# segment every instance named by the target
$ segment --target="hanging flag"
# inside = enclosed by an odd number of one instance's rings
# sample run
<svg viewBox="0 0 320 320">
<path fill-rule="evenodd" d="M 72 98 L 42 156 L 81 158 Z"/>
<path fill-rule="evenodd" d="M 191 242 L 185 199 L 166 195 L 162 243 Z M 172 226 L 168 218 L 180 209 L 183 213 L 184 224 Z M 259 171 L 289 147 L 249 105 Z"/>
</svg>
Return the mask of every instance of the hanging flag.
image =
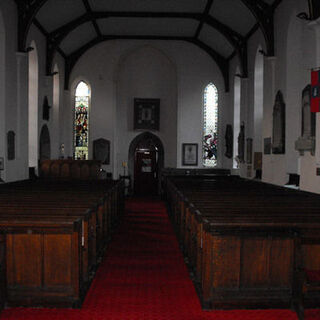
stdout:
<svg viewBox="0 0 320 320">
<path fill-rule="evenodd" d="M 310 103 L 311 108 L 311 112 L 320 112 L 320 70 L 316 70 L 318 71 L 312 71 L 311 74 L 311 105 Z"/>
</svg>

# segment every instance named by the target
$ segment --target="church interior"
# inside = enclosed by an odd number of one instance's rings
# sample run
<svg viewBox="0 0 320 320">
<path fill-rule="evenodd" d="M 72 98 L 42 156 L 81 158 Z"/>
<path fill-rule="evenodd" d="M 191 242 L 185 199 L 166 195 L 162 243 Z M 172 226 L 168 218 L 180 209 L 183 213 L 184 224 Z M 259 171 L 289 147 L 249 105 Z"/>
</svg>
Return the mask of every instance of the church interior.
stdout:
<svg viewBox="0 0 320 320">
<path fill-rule="evenodd" d="M 1 0 L 0 5 L 0 319 L 85 319 L 141 320 L 184 319 L 188 320 L 251 319 L 320 319 L 320 138 L 320 42 L 320 0 Z"/>
</svg>

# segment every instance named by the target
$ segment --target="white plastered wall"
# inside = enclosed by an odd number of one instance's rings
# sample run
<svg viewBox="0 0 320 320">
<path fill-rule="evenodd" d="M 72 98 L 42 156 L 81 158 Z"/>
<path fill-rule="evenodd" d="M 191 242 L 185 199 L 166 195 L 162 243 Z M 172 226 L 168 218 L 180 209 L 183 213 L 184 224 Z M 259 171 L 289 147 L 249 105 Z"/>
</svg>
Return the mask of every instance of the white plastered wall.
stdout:
<svg viewBox="0 0 320 320">
<path fill-rule="evenodd" d="M 133 98 L 160 98 L 161 119 L 160 132 L 152 132 L 159 136 L 165 148 L 165 166 L 181 167 L 181 155 L 182 143 L 199 143 L 198 164 L 202 166 L 201 152 L 202 134 L 202 113 L 203 93 L 207 84 L 212 82 L 217 86 L 219 94 L 219 137 L 221 142 L 219 152 L 219 166 L 223 166 L 225 118 L 227 96 L 224 89 L 224 83 L 220 72 L 213 60 L 204 52 L 195 46 L 182 42 L 158 41 L 119 41 L 103 42 L 94 47 L 82 56 L 72 72 L 70 91 L 65 94 L 65 101 L 68 106 L 69 121 L 65 128 L 66 153 L 72 156 L 72 116 L 74 87 L 82 79 L 88 82 L 92 88 L 91 105 L 90 144 L 96 139 L 101 137 L 111 141 L 111 164 L 104 169 L 113 173 L 116 178 L 122 172 L 121 163 L 127 161 L 130 142 L 139 132 L 133 131 Z M 93 152 L 89 150 L 89 158 Z"/>
<path fill-rule="evenodd" d="M 4 157 L 5 161 L 5 169 L 1 174 L 2 179 L 6 182 L 27 179 L 29 175 L 28 164 L 28 53 L 17 52 L 17 10 L 16 3 L 12 0 L 0 1 L 0 10 L 2 15 L 5 32 L 5 41 L 1 48 L 0 60 L 4 58 L 4 65 L 0 63 L 0 98 L 1 110 L 0 133 L 1 137 L 0 148 L 0 157 Z M 27 41 L 28 46 L 33 39 L 38 49 L 39 67 L 39 77 L 38 96 L 39 102 L 38 125 L 38 138 L 43 123 L 46 123 L 42 119 L 42 104 L 44 95 L 48 95 L 50 105 L 52 106 L 52 85 L 45 75 L 45 65 L 46 47 L 45 38 L 36 27 L 31 26 Z M 7 143 L 6 138 L 7 132 L 12 130 L 15 134 L 15 160 L 7 160 Z M 54 62 L 59 64 L 59 70 L 60 88 L 63 88 L 64 70 L 64 63 L 61 57 L 57 56 Z M 60 130 L 54 128 L 54 134 L 50 132 L 52 145 L 56 143 Z M 62 102 L 63 90 L 60 91 L 60 100 Z M 49 131 L 52 120 L 48 123 Z"/>
<path fill-rule="evenodd" d="M 284 0 L 277 9 L 275 15 L 275 57 L 264 57 L 263 123 L 262 128 L 262 139 L 272 137 L 272 115 L 275 96 L 278 90 L 282 91 L 286 105 L 286 153 L 282 155 L 263 155 L 263 181 L 283 186 L 288 180 L 288 173 L 301 173 L 301 190 L 316 191 L 320 182 L 315 175 L 316 169 L 315 159 L 308 152 L 299 161 L 299 154 L 294 148 L 294 143 L 300 135 L 301 127 L 301 93 L 303 89 L 310 81 L 310 69 L 315 66 L 315 49 L 314 33 L 306 21 L 302 21 L 295 16 L 301 12 L 308 12 L 307 0 Z M 248 79 L 243 81 L 247 86 L 240 91 L 247 96 L 241 99 L 241 121 L 245 121 L 246 127 L 246 137 L 254 138 L 254 81 L 255 59 L 259 46 L 265 51 L 265 42 L 262 34 L 259 29 L 248 41 Z M 230 78 L 232 83 L 238 63 L 236 58 L 231 61 Z M 248 176 L 247 164 L 242 164 L 240 174 L 244 177 Z M 231 96 L 233 97 L 233 87 L 231 83 Z"/>
</svg>

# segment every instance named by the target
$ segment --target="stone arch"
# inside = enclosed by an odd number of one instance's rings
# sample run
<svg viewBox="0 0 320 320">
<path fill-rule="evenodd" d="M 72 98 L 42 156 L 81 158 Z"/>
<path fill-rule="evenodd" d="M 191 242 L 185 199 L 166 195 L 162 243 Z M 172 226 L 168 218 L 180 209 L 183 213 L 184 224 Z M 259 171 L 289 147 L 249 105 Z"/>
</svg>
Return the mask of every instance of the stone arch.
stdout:
<svg viewBox="0 0 320 320">
<path fill-rule="evenodd" d="M 41 131 L 40 136 L 39 153 L 39 157 L 40 161 L 43 160 L 47 160 L 51 158 L 51 148 L 50 135 L 49 130 L 47 124 L 43 125 Z"/>
<path fill-rule="evenodd" d="M 131 182 L 133 186 L 134 178 L 134 170 L 135 152 L 138 146 L 142 144 L 146 145 L 147 146 L 153 145 L 157 147 L 158 151 L 158 156 L 157 169 L 158 173 L 164 166 L 164 157 L 165 157 L 163 144 L 159 137 L 154 134 L 150 132 L 143 132 L 135 137 L 131 142 L 129 147 L 128 156 L 128 174 L 131 178 Z"/>
<path fill-rule="evenodd" d="M 39 75 L 38 53 L 37 48 L 35 41 L 31 41 L 30 47 L 34 48 L 29 53 L 29 80 L 28 78 L 29 86 L 29 94 L 28 101 L 29 105 L 28 112 L 28 129 L 29 161 L 29 167 L 38 168 L 38 103 L 39 105 L 38 97 Z"/>
</svg>

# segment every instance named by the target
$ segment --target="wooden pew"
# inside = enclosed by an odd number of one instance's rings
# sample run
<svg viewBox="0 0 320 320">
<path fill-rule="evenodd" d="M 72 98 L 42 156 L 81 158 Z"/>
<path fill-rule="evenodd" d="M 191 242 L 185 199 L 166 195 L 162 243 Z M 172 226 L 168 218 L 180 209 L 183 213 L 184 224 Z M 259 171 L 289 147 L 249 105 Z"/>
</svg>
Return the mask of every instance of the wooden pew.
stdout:
<svg viewBox="0 0 320 320">
<path fill-rule="evenodd" d="M 72 218 L 63 218 L 52 221 L 48 219 L 40 221 L 34 218 L 14 220 L 0 217 L 0 229 L 6 236 L 6 299 L 9 306 L 34 306 L 38 305 L 72 307 L 80 307 L 84 292 L 80 280 L 81 267 L 81 227 L 81 220 Z"/>
<path fill-rule="evenodd" d="M 123 181 L 112 183 L 97 182 L 93 183 L 49 183 L 24 181 L 0 187 L 0 234 L 4 239 L 6 250 L 6 263 L 7 267 L 6 278 L 8 285 L 5 289 L 5 300 L 8 305 L 70 307 L 79 307 L 87 291 L 100 259 L 110 238 L 112 229 L 120 219 L 124 205 L 124 188 Z M 63 268 L 62 259 L 75 258 L 67 266 L 73 267 L 76 262 L 79 270 L 75 273 L 67 271 L 66 275 L 62 276 Z M 26 259 L 25 250 L 32 258 L 33 264 L 25 270 L 20 265 L 16 268 L 15 263 Z M 41 267 L 42 272 L 40 284 L 30 272 Z M 42 247 L 33 253 L 33 245 Z M 60 264 L 54 268 L 50 266 L 50 262 Z M 75 236 L 77 232 L 77 244 L 73 245 Z M 59 248 L 54 247 L 55 242 L 59 243 Z M 49 284 L 57 280 L 57 284 Z M 59 255 L 56 260 L 55 254 Z M 77 283 L 75 287 L 75 277 Z"/>
<path fill-rule="evenodd" d="M 232 177 L 216 177 L 211 180 L 206 177 L 204 181 L 185 178 L 167 180 L 167 193 L 172 219 L 177 225 L 176 230 L 184 249 L 200 283 L 203 302 L 212 308 L 265 307 L 287 307 L 298 295 L 299 264 L 319 267 L 320 255 L 320 245 L 306 245 L 306 239 L 319 242 L 320 232 L 319 196 L 307 193 L 294 191 Z M 306 294 L 305 301 L 310 305 L 320 301 Z M 298 255 L 299 247 L 298 243 L 305 243 L 301 246 L 303 254 Z"/>
</svg>

